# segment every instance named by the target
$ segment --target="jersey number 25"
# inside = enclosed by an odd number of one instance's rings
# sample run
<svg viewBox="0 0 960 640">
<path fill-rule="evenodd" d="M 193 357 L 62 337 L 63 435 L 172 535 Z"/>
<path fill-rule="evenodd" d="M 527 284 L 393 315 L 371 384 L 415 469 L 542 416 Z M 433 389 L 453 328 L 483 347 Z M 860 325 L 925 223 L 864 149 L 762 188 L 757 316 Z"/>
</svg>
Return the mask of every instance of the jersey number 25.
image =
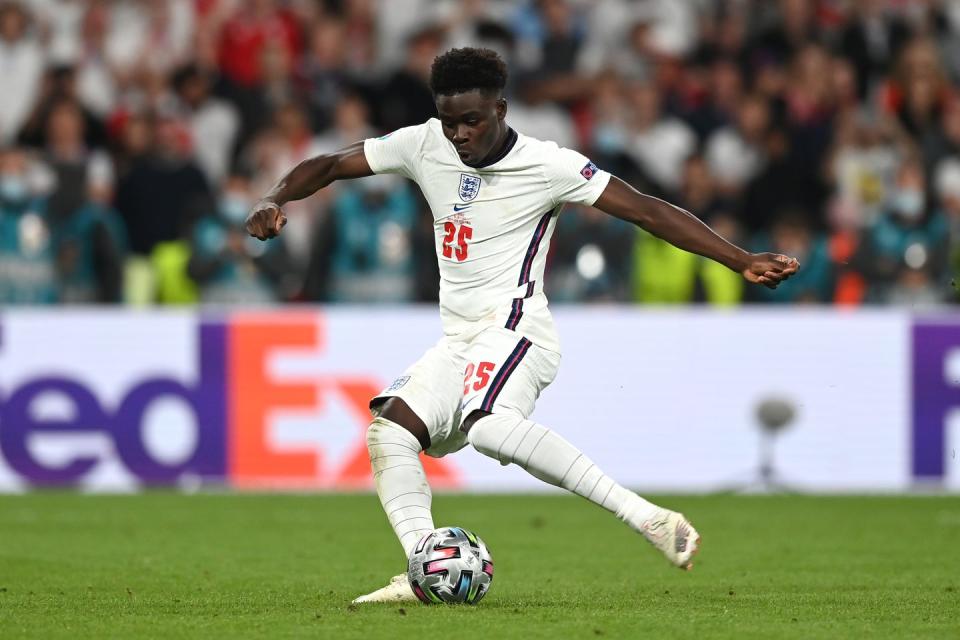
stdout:
<svg viewBox="0 0 960 640">
<path fill-rule="evenodd" d="M 458 227 L 454 222 L 446 221 L 444 224 L 444 235 L 442 249 L 442 255 L 446 258 L 451 258 L 455 254 L 457 261 L 463 261 L 467 258 L 468 250 L 467 242 L 472 238 L 472 229 L 468 224 L 463 224 Z"/>
</svg>

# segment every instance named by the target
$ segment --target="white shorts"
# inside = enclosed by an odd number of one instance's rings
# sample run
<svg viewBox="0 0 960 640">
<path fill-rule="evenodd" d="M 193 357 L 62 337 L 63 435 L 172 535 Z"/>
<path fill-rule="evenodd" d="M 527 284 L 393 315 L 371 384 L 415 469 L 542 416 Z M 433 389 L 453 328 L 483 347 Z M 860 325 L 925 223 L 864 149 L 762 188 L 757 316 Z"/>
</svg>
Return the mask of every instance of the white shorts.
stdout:
<svg viewBox="0 0 960 640">
<path fill-rule="evenodd" d="M 455 340 L 445 337 L 429 350 L 388 387 L 371 401 L 371 410 L 376 417 L 384 399 L 395 397 L 402 399 L 427 426 L 431 444 L 426 453 L 433 457 L 440 457 L 463 448 L 467 443 L 466 435 L 461 429 L 462 421 L 477 409 L 493 413 L 510 413 L 525 418 L 530 415 L 540 394 L 555 378 L 560 362 L 560 354 L 537 346 L 521 335 L 511 330 L 494 326 L 486 329 L 469 341 Z"/>
</svg>

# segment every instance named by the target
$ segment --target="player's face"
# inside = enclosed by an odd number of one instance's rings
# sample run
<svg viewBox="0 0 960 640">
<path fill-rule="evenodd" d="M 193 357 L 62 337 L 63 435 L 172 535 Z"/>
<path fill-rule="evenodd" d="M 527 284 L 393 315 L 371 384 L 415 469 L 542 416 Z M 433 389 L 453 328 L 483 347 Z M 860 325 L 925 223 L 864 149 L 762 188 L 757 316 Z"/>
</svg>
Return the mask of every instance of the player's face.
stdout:
<svg viewBox="0 0 960 640">
<path fill-rule="evenodd" d="M 436 104 L 444 135 L 455 147 L 462 162 L 469 166 L 478 166 L 492 153 L 504 130 L 504 119 L 506 112 L 506 101 L 498 96 L 485 95 L 478 90 L 451 95 L 441 95 L 436 98 Z"/>
</svg>

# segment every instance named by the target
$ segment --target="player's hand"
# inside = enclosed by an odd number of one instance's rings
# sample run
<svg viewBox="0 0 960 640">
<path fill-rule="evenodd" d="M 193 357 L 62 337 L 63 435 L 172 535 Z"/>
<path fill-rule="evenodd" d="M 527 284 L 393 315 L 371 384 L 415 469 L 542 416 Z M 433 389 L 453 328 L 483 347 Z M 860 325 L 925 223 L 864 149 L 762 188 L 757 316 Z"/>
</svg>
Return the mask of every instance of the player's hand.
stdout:
<svg viewBox="0 0 960 640">
<path fill-rule="evenodd" d="M 767 253 L 759 253 L 751 254 L 748 265 L 742 272 L 743 277 L 749 282 L 763 285 L 774 290 L 777 286 L 799 270 L 799 260 L 781 254 Z"/>
<path fill-rule="evenodd" d="M 287 219 L 278 204 L 265 200 L 255 205 L 245 222 L 246 231 L 252 236 L 262 240 L 276 237 L 287 223 Z"/>
</svg>

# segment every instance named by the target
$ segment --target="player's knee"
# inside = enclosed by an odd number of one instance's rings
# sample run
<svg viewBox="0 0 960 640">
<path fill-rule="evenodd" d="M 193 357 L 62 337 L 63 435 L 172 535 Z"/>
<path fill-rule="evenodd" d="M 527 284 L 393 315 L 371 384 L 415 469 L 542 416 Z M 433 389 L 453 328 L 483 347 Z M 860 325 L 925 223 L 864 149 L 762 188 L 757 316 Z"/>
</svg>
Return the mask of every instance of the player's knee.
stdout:
<svg viewBox="0 0 960 640">
<path fill-rule="evenodd" d="M 420 451 L 421 447 L 417 439 L 405 427 L 381 417 L 376 417 L 366 429 L 366 445 L 371 461 L 396 452 L 398 445 L 405 452 Z"/>
<path fill-rule="evenodd" d="M 430 447 L 430 438 L 427 427 L 423 421 L 402 399 L 395 397 L 389 397 L 379 407 L 379 417 L 404 429 L 414 436 L 424 451 Z M 369 447 L 371 435 L 370 431 L 378 421 L 375 420 L 368 429 L 367 436 L 368 447 Z"/>
<path fill-rule="evenodd" d="M 476 450 L 484 454 L 498 459 L 504 443 L 515 430 L 519 423 L 523 421 L 522 417 L 509 414 L 494 414 L 486 412 L 473 411 L 464 422 L 465 428 L 470 421 L 470 426 L 464 429 L 467 435 L 467 439 Z M 501 463 L 505 464 L 501 459 Z"/>
<path fill-rule="evenodd" d="M 476 409 L 469 414 L 466 419 L 463 420 L 461 427 L 462 431 L 469 436 L 469 434 L 476 422 L 482 418 L 493 415 L 489 412 L 478 409 Z"/>
</svg>

